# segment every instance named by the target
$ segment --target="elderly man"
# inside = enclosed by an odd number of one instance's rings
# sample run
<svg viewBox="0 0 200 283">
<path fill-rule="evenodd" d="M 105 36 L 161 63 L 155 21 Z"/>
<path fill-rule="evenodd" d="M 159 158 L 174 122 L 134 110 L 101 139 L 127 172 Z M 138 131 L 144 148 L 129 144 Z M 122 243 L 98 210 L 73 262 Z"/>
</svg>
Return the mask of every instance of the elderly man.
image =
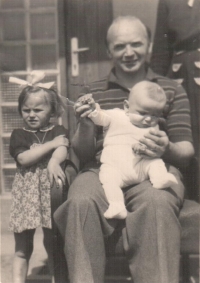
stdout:
<svg viewBox="0 0 200 283">
<path fill-rule="evenodd" d="M 186 166 L 193 155 L 194 151 L 192 143 L 188 99 L 182 87 L 176 83 L 164 77 L 154 74 L 146 64 L 150 39 L 149 31 L 141 21 L 134 17 L 129 16 L 116 18 L 107 31 L 107 44 L 108 54 L 113 63 L 113 68 L 107 78 L 94 83 L 89 86 L 96 102 L 100 104 L 102 109 L 122 108 L 124 99 L 128 97 L 130 89 L 139 81 L 146 80 L 158 83 L 165 91 L 167 98 L 167 105 L 165 110 L 166 130 L 153 130 L 140 141 L 147 146 L 143 153 L 150 157 L 161 157 L 169 164 L 169 171 L 174 173 L 180 182 L 174 189 L 168 188 L 160 190 L 153 188 L 149 181 L 123 189 L 126 207 L 128 212 L 127 220 L 105 219 L 104 213 L 109 206 L 98 176 L 103 137 L 102 127 L 96 127 L 87 117 L 91 110 L 87 103 L 81 106 L 78 102 L 74 108 L 79 119 L 78 127 L 73 140 L 73 146 L 84 167 L 70 187 L 68 199 L 55 213 L 55 219 L 65 242 L 65 254 L 67 261 L 71 283 L 104 283 L 105 259 L 105 239 L 109 238 L 116 229 L 123 225 L 122 231 L 124 248 L 129 264 L 130 272 L 134 283 L 178 283 L 179 279 L 180 226 L 178 218 L 184 195 L 184 187 L 181 181 L 181 174 L 173 165 L 177 167 Z"/>
</svg>

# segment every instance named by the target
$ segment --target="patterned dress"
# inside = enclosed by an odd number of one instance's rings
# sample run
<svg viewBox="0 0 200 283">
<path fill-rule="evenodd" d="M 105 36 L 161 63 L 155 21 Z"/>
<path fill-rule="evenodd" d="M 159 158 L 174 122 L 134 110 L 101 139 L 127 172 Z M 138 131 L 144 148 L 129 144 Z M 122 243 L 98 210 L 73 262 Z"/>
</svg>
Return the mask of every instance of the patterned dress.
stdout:
<svg viewBox="0 0 200 283">
<path fill-rule="evenodd" d="M 37 131 L 29 131 L 25 129 L 15 129 L 12 133 L 10 141 L 10 153 L 17 163 L 17 168 L 12 187 L 12 200 L 10 217 L 9 230 L 18 233 L 30 229 L 34 229 L 40 226 L 48 228 L 51 228 L 51 218 L 50 195 L 50 184 L 47 171 L 47 166 L 53 152 L 53 151 L 48 154 L 40 161 L 36 164 L 25 168 L 20 165 L 17 161 L 18 154 L 51 140 L 60 135 L 65 135 L 67 138 L 67 131 L 63 126 L 57 125 L 56 126 L 52 126 L 45 130 L 36 132 Z"/>
</svg>

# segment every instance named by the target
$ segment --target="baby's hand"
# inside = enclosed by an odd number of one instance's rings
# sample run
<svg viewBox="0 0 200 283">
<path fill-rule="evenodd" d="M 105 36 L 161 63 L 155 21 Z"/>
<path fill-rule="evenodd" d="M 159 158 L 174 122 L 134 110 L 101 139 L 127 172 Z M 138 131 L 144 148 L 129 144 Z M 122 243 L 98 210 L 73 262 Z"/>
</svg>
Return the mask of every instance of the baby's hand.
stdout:
<svg viewBox="0 0 200 283">
<path fill-rule="evenodd" d="M 82 96 L 78 99 L 74 106 L 74 110 L 78 118 L 79 117 L 84 118 L 84 117 L 88 117 L 88 115 L 96 109 L 95 101 L 94 100 L 91 93 Z"/>
<path fill-rule="evenodd" d="M 52 141 L 54 149 L 58 148 L 60 146 L 64 146 L 68 147 L 69 145 L 69 141 L 64 135 L 60 135 L 60 136 L 55 137 Z"/>
<path fill-rule="evenodd" d="M 146 148 L 146 146 L 140 143 L 135 143 L 137 144 L 134 144 L 132 148 L 135 154 L 139 155 L 143 153 Z"/>
</svg>

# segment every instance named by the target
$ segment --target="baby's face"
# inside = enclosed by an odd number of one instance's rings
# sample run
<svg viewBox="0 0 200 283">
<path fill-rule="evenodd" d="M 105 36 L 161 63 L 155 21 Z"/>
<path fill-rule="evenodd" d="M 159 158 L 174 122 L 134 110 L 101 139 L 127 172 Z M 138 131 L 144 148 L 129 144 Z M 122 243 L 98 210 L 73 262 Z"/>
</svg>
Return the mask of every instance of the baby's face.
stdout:
<svg viewBox="0 0 200 283">
<path fill-rule="evenodd" d="M 140 128 L 144 128 L 153 127 L 157 125 L 158 123 L 159 118 L 158 116 L 154 116 L 150 114 L 145 114 L 141 112 L 142 113 L 130 113 L 129 111 L 129 116 L 128 114 L 131 123 L 136 126 Z"/>
<path fill-rule="evenodd" d="M 129 107 L 127 112 L 125 108 L 125 110 L 127 114 L 129 117 L 131 123 L 136 126 L 140 128 L 144 128 L 153 127 L 157 125 L 160 117 L 162 116 L 162 112 L 165 104 L 163 103 L 157 102 L 153 100 L 148 97 L 141 97 L 143 98 L 137 97 L 137 99 L 129 99 Z"/>
</svg>

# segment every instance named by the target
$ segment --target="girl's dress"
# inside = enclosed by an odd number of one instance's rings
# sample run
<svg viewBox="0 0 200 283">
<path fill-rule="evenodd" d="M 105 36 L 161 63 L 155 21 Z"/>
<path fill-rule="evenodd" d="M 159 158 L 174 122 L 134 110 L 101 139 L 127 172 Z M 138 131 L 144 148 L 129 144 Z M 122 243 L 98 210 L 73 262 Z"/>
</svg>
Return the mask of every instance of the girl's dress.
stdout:
<svg viewBox="0 0 200 283">
<path fill-rule="evenodd" d="M 10 154 L 15 160 L 17 165 L 17 169 L 12 187 L 12 201 L 9 226 L 9 230 L 19 233 L 28 229 L 34 229 L 40 226 L 48 228 L 51 228 L 51 217 L 50 194 L 50 182 L 48 177 L 47 168 L 48 163 L 52 155 L 53 151 L 48 154 L 37 163 L 26 168 L 21 166 L 17 161 L 18 154 L 52 140 L 57 136 L 62 135 L 68 136 L 67 130 L 63 126 L 57 125 L 52 125 L 44 130 L 36 131 L 21 129 L 15 129 L 12 133 L 10 141 Z"/>
</svg>

